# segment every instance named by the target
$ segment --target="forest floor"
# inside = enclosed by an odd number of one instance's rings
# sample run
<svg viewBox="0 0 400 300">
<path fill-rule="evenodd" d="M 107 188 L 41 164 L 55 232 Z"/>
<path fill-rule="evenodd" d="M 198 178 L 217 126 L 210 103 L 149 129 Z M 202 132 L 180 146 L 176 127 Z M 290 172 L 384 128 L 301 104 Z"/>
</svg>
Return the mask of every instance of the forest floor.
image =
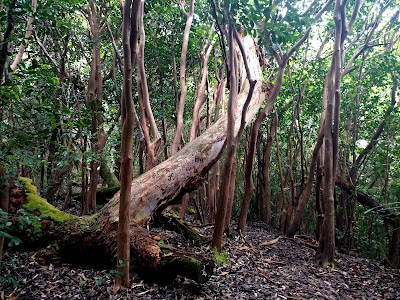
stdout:
<svg viewBox="0 0 400 300">
<path fill-rule="evenodd" d="M 336 253 L 336 268 L 323 268 L 315 264 L 314 257 L 313 240 L 282 238 L 270 245 L 261 246 L 260 243 L 273 240 L 280 235 L 276 229 L 259 222 L 249 223 L 246 240 L 239 236 L 226 238 L 225 253 L 230 262 L 216 266 L 214 273 L 209 282 L 201 285 L 187 279 L 179 277 L 170 284 L 160 284 L 145 282 L 132 272 L 132 286 L 116 294 L 112 293 L 115 271 L 111 270 L 85 268 L 69 265 L 53 266 L 43 266 L 31 261 L 32 252 L 6 251 L 4 263 L 0 276 L 15 280 L 15 284 L 0 282 L 0 299 L 236 299 L 400 299 L 400 271 L 387 269 L 379 263 L 360 258 Z M 205 241 L 199 242 L 187 241 L 174 232 L 157 229 L 153 233 L 176 247 L 203 253 L 210 253 L 210 242 Z M 211 234 L 212 227 L 201 228 L 204 234 Z"/>
</svg>

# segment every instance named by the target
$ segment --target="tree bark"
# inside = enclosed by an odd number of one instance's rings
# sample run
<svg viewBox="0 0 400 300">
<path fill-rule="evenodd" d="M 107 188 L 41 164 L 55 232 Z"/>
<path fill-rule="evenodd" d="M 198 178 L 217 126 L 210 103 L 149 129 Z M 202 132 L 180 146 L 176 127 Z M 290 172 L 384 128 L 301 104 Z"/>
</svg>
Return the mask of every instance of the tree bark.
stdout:
<svg viewBox="0 0 400 300">
<path fill-rule="evenodd" d="M 214 42 L 210 43 L 211 44 L 205 43 L 204 48 L 208 48 L 203 58 L 203 67 L 200 86 L 199 87 L 195 103 L 193 111 L 192 124 L 189 138 L 189 142 L 193 141 L 196 137 L 200 131 L 200 110 L 203 105 L 204 101 L 204 97 L 206 86 L 206 82 L 208 74 L 208 60 L 214 45 Z M 186 212 L 188 205 L 189 195 L 183 195 L 181 207 L 179 213 L 180 217 L 183 218 Z"/>
<path fill-rule="evenodd" d="M 29 42 L 29 38 L 31 37 L 32 33 L 32 24 L 34 20 L 34 16 L 30 16 L 27 21 L 27 25 L 26 30 L 24 41 L 20 46 L 17 54 L 13 62 L 10 67 L 13 72 L 17 69 L 18 65 L 22 59 L 25 50 Z M 37 0 L 32 0 L 31 4 L 32 14 L 36 14 Z"/>
<path fill-rule="evenodd" d="M 264 221 L 268 224 L 272 223 L 271 222 L 271 204 L 272 198 L 271 189 L 270 174 L 269 176 L 270 168 L 270 161 L 272 150 L 272 144 L 277 127 L 277 120 L 273 120 L 269 134 L 267 138 L 267 142 L 265 148 L 263 171 L 264 185 L 264 195 L 262 199 L 259 199 L 260 205 L 260 219 Z"/>
<path fill-rule="evenodd" d="M 91 122 L 91 132 L 92 136 L 91 141 L 92 152 L 94 153 L 94 157 L 90 164 L 90 179 L 88 195 L 87 194 L 88 207 L 92 212 L 96 212 L 96 194 L 99 177 L 101 161 L 101 153 L 106 143 L 107 139 L 104 130 L 101 126 L 103 122 L 103 119 L 101 110 L 103 98 L 103 94 L 100 52 L 100 42 L 102 27 L 100 27 L 99 20 L 100 14 L 99 16 L 96 10 L 95 3 L 93 0 L 89 0 L 88 9 L 88 19 L 92 36 L 94 41 L 92 49 L 92 58 L 90 76 L 87 91 L 87 101 L 86 105 L 89 110 L 93 110 L 93 116 Z"/>
<path fill-rule="evenodd" d="M 9 185 L 7 180 L 6 173 L 2 165 L 0 163 L 0 207 L 3 211 L 7 213 L 8 212 L 9 200 Z M 0 261 L 2 260 L 3 256 L 3 251 L 5 238 L 4 237 L 0 237 Z"/>
<path fill-rule="evenodd" d="M 145 229 L 140 228 L 149 221 L 153 214 L 175 202 L 185 193 L 196 189 L 215 162 L 219 159 L 225 144 L 227 122 L 226 117 L 223 117 L 196 139 L 167 160 L 133 180 L 130 190 L 129 207 L 120 209 L 120 199 L 123 195 L 119 193 L 98 213 L 91 216 L 76 217 L 51 210 L 51 214 L 47 218 L 55 226 L 50 226 L 53 230 L 43 230 L 41 242 L 54 240 L 58 241 L 59 249 L 59 254 L 62 260 L 80 260 L 84 263 L 104 261 L 115 265 L 117 233 L 117 228 L 122 222 L 119 215 L 119 211 L 129 212 L 130 220 L 128 225 L 130 242 L 131 260 L 137 267 L 137 271 L 141 269 L 150 273 L 156 273 L 161 270 L 164 258 L 161 254 L 161 249 Z M 257 80 L 251 100 L 245 113 L 244 124 L 250 123 L 265 98 L 259 61 L 256 52 L 256 46 L 252 37 L 245 37 L 243 43 L 246 49 L 247 59 L 254 76 Z M 197 280 L 203 282 L 210 277 L 211 262 L 204 257 L 197 265 L 198 272 L 189 272 L 188 276 L 199 274 Z M 239 93 L 237 109 L 240 116 L 249 92 L 249 85 L 245 84 L 244 89 Z M 234 122 L 234 134 L 238 132 L 242 121 L 238 117 Z M 39 210 L 38 206 L 46 201 L 39 201 L 30 206 L 32 210 Z M 29 201 L 38 198 L 31 193 L 27 193 Z M 44 220 L 41 225 L 46 226 L 49 222 Z M 32 189 L 28 181 L 26 190 Z M 207 271 L 205 275 L 201 273 L 202 268 Z M 130 176 L 121 176 L 125 178 Z"/>
<path fill-rule="evenodd" d="M 133 148 L 134 108 L 132 93 L 132 80 L 133 64 L 132 60 L 133 54 L 137 49 L 137 41 L 130 40 L 133 31 L 133 38 L 137 36 L 138 17 L 141 0 L 125 1 L 123 9 L 123 40 L 124 58 L 123 97 L 121 103 L 121 121 L 122 125 L 121 144 L 121 179 L 120 200 L 118 210 L 119 216 L 117 240 L 117 270 L 121 276 L 117 276 L 116 285 L 117 290 L 120 286 L 129 287 L 130 243 L 131 239 L 130 232 L 130 221 L 131 217 L 130 210 L 131 189 L 133 174 L 133 160 L 132 156 Z M 133 49 L 130 48 L 133 44 Z"/>
<path fill-rule="evenodd" d="M 388 256 L 387 258 L 389 263 L 392 268 L 397 268 L 399 267 L 400 255 L 400 222 L 398 219 L 393 225 L 392 233 L 390 237 L 389 244 Z"/>
<path fill-rule="evenodd" d="M 177 112 L 176 131 L 174 139 L 172 144 L 171 153 L 173 155 L 178 151 L 180 143 L 182 137 L 183 125 L 183 118 L 184 108 L 186 100 L 187 91 L 186 82 L 186 62 L 188 46 L 189 38 L 190 31 L 193 20 L 194 12 L 194 6 L 195 0 L 189 0 L 189 10 L 187 13 L 185 12 L 182 3 L 182 9 L 185 13 L 187 18 L 185 27 L 183 35 L 182 47 L 181 51 L 180 64 L 180 82 L 181 92 Z"/>
<path fill-rule="evenodd" d="M 147 171 L 154 167 L 158 162 L 158 157 L 161 150 L 161 137 L 156 124 L 151 107 L 146 74 L 145 69 L 145 59 L 144 55 L 145 43 L 145 33 L 143 20 L 144 16 L 144 1 L 141 1 L 138 13 L 138 24 L 140 40 L 138 47 L 137 64 L 138 76 L 137 87 L 138 85 L 139 103 L 141 115 L 140 118 L 142 130 L 143 129 L 146 157 L 145 171 Z M 153 138 L 151 141 L 150 131 Z"/>
</svg>

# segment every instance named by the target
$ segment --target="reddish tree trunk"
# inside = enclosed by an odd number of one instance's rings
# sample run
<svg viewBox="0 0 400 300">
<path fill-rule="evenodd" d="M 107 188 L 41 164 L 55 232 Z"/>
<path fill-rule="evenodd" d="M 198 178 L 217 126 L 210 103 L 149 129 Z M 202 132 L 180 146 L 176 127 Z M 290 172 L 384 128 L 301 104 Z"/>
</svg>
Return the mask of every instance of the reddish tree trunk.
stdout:
<svg viewBox="0 0 400 300">
<path fill-rule="evenodd" d="M 222 171 L 222 176 L 224 179 L 221 183 L 221 190 L 220 197 L 218 200 L 217 211 L 212 243 L 212 247 L 220 251 L 222 247 L 223 234 L 225 230 L 227 222 L 227 218 L 229 215 L 228 210 L 233 200 L 232 186 L 234 186 L 235 179 L 233 170 L 235 163 L 237 145 L 237 141 L 235 138 L 235 129 L 234 129 L 237 110 L 238 73 L 237 60 L 233 40 L 233 30 L 232 26 L 229 26 L 229 32 L 228 36 L 229 46 L 229 58 L 230 80 L 230 89 L 228 109 L 227 116 L 228 116 L 227 133 L 226 143 L 227 143 L 226 157 L 223 164 Z"/>
<path fill-rule="evenodd" d="M 9 186 L 7 178 L 7 175 L 4 169 L 0 163 L 0 207 L 3 211 L 7 213 L 8 212 L 9 202 Z M 4 237 L 0 237 L 0 262 L 2 259 L 3 255 L 4 241 L 5 241 Z"/>
<path fill-rule="evenodd" d="M 181 92 L 177 112 L 176 133 L 172 145 L 171 154 L 174 155 L 178 151 L 181 139 L 182 139 L 183 123 L 183 118 L 184 108 L 186 100 L 187 91 L 186 82 L 186 62 L 188 46 L 189 36 L 194 14 L 194 6 L 195 0 L 190 0 L 189 5 L 189 10 L 186 14 L 186 23 L 183 35 L 182 47 L 180 61 L 180 82 Z"/>
<path fill-rule="evenodd" d="M 88 193 L 87 197 L 88 207 L 92 212 L 96 212 L 96 194 L 100 170 L 101 153 L 106 143 L 106 138 L 104 130 L 101 126 L 103 120 L 101 111 L 103 95 L 102 88 L 101 60 L 100 57 L 100 40 L 101 30 L 95 5 L 94 0 L 89 0 L 88 18 L 92 35 L 94 42 L 92 49 L 92 58 L 91 69 L 87 93 L 87 101 L 86 105 L 89 110 L 93 110 L 93 116 L 91 122 L 91 131 L 92 137 L 91 142 L 92 152 L 94 153 L 94 157 L 90 164 L 90 180 Z"/>
<path fill-rule="evenodd" d="M 260 219 L 267 223 L 271 223 L 271 203 L 272 199 L 270 179 L 269 173 L 270 171 L 270 161 L 272 150 L 272 144 L 277 127 L 277 121 L 275 120 L 272 125 L 268 136 L 267 141 L 264 157 L 263 175 L 264 179 L 264 196 L 259 200 L 261 204 L 260 207 Z"/>
<path fill-rule="evenodd" d="M 392 268 L 397 268 L 399 267 L 400 253 L 400 221 L 398 220 L 394 223 L 392 232 L 390 237 L 389 244 L 388 257 L 388 261 L 390 264 Z"/>
<path fill-rule="evenodd" d="M 133 176 L 133 167 L 132 152 L 134 120 L 134 107 L 132 93 L 132 77 L 133 65 L 132 58 L 137 49 L 137 28 L 139 11 L 141 0 L 128 0 L 124 2 L 123 13 L 123 38 L 124 60 L 123 97 L 121 103 L 121 121 L 122 125 L 121 146 L 121 165 L 120 169 L 121 179 L 119 210 L 118 208 L 119 215 L 117 245 L 117 271 L 121 274 L 117 276 L 116 285 L 118 289 L 120 286 L 129 287 L 130 246 L 130 222 L 131 217 L 130 210 L 130 204 L 132 193 L 131 189 Z M 135 47 L 131 50 L 131 44 Z"/>
<path fill-rule="evenodd" d="M 140 41 L 137 54 L 138 74 L 138 80 L 137 84 L 138 88 L 140 110 L 141 114 L 140 119 L 141 123 L 141 127 L 143 131 L 146 156 L 145 171 L 149 170 L 158 164 L 158 157 L 161 150 L 161 136 L 159 132 L 151 109 L 150 100 L 144 62 L 145 62 L 144 54 L 145 44 L 145 33 L 143 20 L 144 16 L 144 1 L 142 1 L 138 13 L 138 22 Z M 153 137 L 153 140 L 151 139 L 150 132 Z M 137 41 L 131 41 L 132 43 Z"/>
</svg>

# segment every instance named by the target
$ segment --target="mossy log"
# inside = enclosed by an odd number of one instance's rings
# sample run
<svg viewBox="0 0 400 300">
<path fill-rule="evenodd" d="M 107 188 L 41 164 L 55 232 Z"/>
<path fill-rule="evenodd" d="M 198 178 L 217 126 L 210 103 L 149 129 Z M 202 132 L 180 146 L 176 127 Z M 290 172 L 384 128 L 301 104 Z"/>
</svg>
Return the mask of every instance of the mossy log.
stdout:
<svg viewBox="0 0 400 300">
<path fill-rule="evenodd" d="M 138 271 L 157 274 L 167 267 L 163 264 L 166 258 L 175 255 L 163 256 L 160 248 L 147 231 L 141 227 L 147 224 L 155 214 L 177 201 L 186 193 L 195 190 L 203 181 L 208 172 L 221 155 L 225 147 L 227 128 L 227 119 L 226 115 L 219 119 L 216 123 L 170 158 L 133 180 L 131 190 L 130 212 L 131 218 L 131 258 Z M 52 251 L 63 260 L 74 261 L 115 264 L 116 242 L 116 233 L 119 217 L 119 192 L 96 214 L 89 217 L 78 217 L 60 214 L 46 205 L 39 207 L 39 201 L 29 209 L 35 208 L 32 212 L 43 210 L 48 212 L 47 219 L 42 219 L 42 223 L 50 228 L 41 233 L 42 240 L 54 241 Z M 265 99 L 271 85 L 264 85 L 260 61 L 257 54 L 258 48 L 254 40 L 249 36 L 244 38 L 242 42 L 245 50 L 246 57 L 238 56 L 238 63 L 240 71 L 241 85 L 237 101 L 235 125 L 235 136 L 244 121 L 245 126 L 251 122 Z M 184 275 L 195 274 L 194 270 L 198 270 L 202 277 L 193 279 L 202 282 L 211 276 L 212 268 L 211 260 L 205 257 L 201 258 L 188 253 L 170 261 L 174 264 L 173 270 L 179 270 Z M 248 98 L 250 87 L 244 71 L 244 59 L 246 59 L 251 75 L 256 81 L 252 97 Z M 196 262 L 192 269 L 187 266 L 190 261 Z M 186 267 L 179 268 L 175 267 L 180 261 Z M 29 182 L 25 182 L 25 188 L 29 191 Z"/>
<path fill-rule="evenodd" d="M 118 179 L 115 175 L 116 174 L 112 173 L 110 169 L 104 159 L 103 159 L 101 163 L 100 171 L 100 175 L 101 177 L 107 185 L 109 187 L 119 187 L 120 185 L 120 183 Z"/>
<path fill-rule="evenodd" d="M 107 214 L 103 212 L 90 216 L 77 217 L 60 211 L 37 194 L 36 187 L 32 185 L 31 180 L 27 178 L 19 178 L 24 187 L 12 186 L 10 194 L 10 213 L 17 214 L 20 208 L 37 216 L 41 226 L 35 230 L 28 230 L 18 231 L 18 227 L 14 228 L 13 234 L 20 236 L 29 248 L 41 248 L 34 256 L 35 260 L 42 264 L 66 262 L 75 264 L 108 267 L 116 267 L 116 246 L 117 222 L 109 222 Z M 156 281 L 169 281 L 179 275 L 192 279 L 200 283 L 206 282 L 212 274 L 214 265 L 212 257 L 182 251 L 168 247 L 167 251 L 160 248 L 147 229 L 136 226 L 131 226 L 131 256 L 132 264 L 138 273 L 149 279 Z"/>
<path fill-rule="evenodd" d="M 181 218 L 172 210 L 169 211 L 165 212 L 164 212 L 158 215 L 157 216 L 158 221 L 160 222 L 163 227 L 163 228 L 177 232 L 183 235 L 186 239 L 193 240 L 199 240 L 201 237 L 200 233 L 195 229 L 191 227 Z"/>
</svg>

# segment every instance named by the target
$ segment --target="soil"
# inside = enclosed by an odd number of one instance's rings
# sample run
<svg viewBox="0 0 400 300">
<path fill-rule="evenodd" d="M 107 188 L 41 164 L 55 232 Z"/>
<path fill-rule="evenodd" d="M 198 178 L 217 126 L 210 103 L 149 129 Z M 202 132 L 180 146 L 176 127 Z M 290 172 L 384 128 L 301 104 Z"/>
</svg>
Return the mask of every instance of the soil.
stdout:
<svg viewBox="0 0 400 300">
<path fill-rule="evenodd" d="M 147 283 L 132 272 L 132 281 L 130 289 L 123 289 L 113 294 L 113 286 L 115 275 L 115 270 L 86 268 L 63 264 L 59 266 L 50 265 L 42 266 L 31 260 L 32 252 L 6 251 L 0 275 L 0 299 L 209 299 L 379 299 L 400 299 L 400 271 L 388 269 L 378 262 L 337 253 L 335 268 L 324 268 L 315 264 L 314 259 L 316 242 L 304 236 L 293 239 L 284 238 L 276 239 L 280 234 L 277 230 L 260 222 L 249 223 L 246 239 L 237 235 L 225 239 L 225 255 L 230 261 L 216 267 L 214 273 L 209 282 L 201 285 L 181 277 L 176 278 L 172 284 Z M 153 233 L 178 248 L 183 248 L 202 253 L 210 253 L 210 242 L 206 239 L 199 242 L 188 241 L 174 232 L 153 228 Z M 213 227 L 198 228 L 206 236 L 210 236 Z M 265 241 L 267 245 L 260 245 Z"/>
</svg>

